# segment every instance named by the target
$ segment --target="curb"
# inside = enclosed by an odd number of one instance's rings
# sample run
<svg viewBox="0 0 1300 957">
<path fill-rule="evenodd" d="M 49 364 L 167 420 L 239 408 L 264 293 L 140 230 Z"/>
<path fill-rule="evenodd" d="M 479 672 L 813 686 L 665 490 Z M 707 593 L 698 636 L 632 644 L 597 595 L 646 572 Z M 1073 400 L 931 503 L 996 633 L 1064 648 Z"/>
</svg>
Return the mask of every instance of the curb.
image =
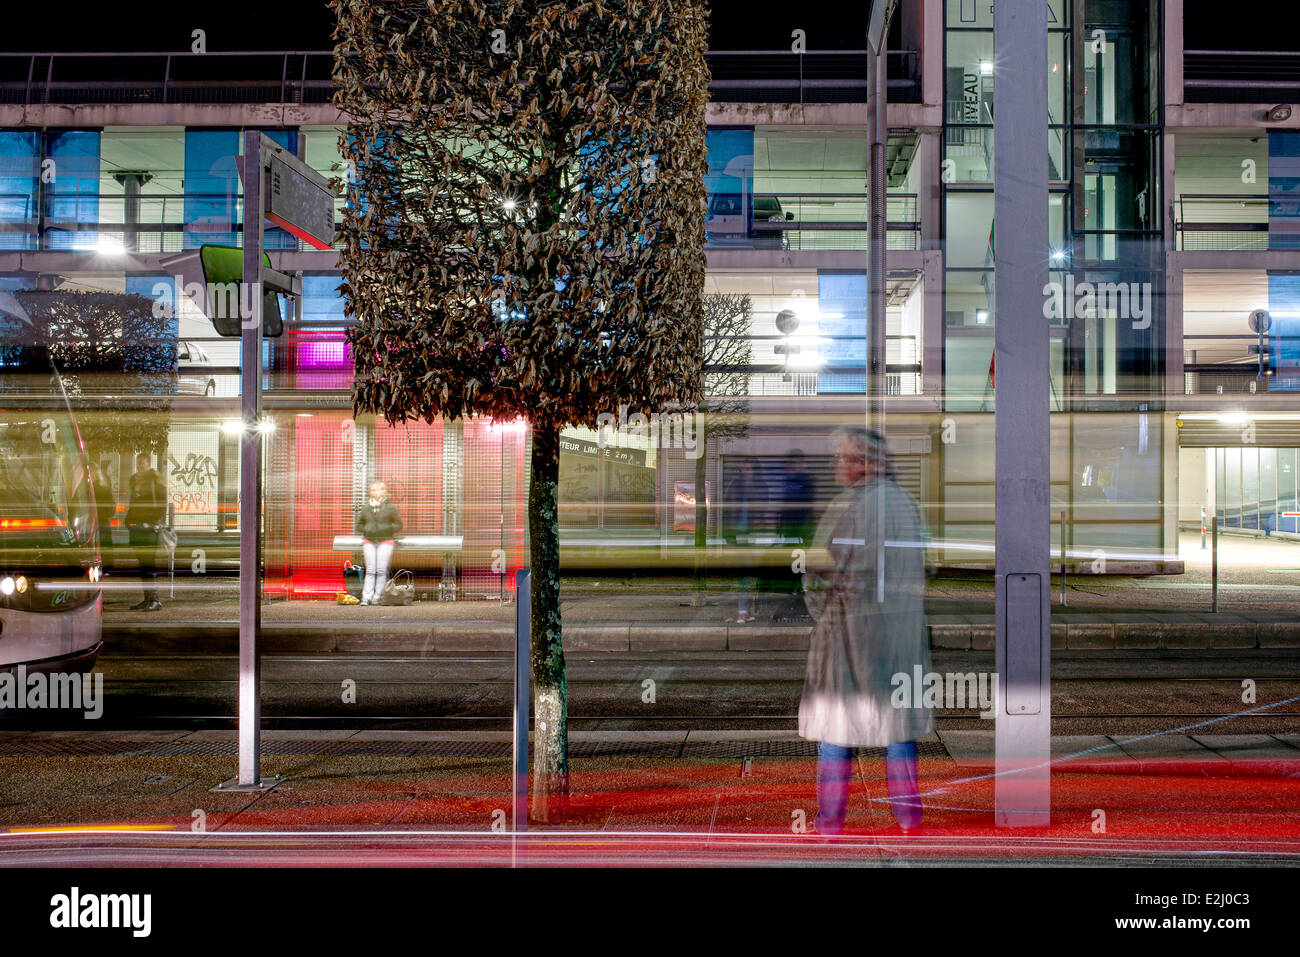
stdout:
<svg viewBox="0 0 1300 957">
<path fill-rule="evenodd" d="M 1150 650 L 1155 651 L 1300 649 L 1300 621 L 1245 621 L 1239 620 L 1170 622 L 1166 621 L 1052 623 L 1052 651 Z M 267 653 L 352 654 L 374 652 L 428 653 L 477 651 L 509 653 L 514 647 L 514 628 L 506 623 L 464 622 L 414 625 L 403 623 L 329 630 L 319 625 L 263 622 L 262 650 Z M 648 653 L 671 651 L 714 652 L 801 652 L 807 650 L 810 628 L 805 625 L 682 625 L 571 625 L 564 632 L 565 649 L 573 652 Z M 112 650 L 140 654 L 205 653 L 238 653 L 238 632 L 235 622 L 164 623 L 149 621 L 130 621 L 104 626 L 104 640 Z M 928 629 L 933 650 L 992 651 L 996 632 L 991 623 L 930 623 Z"/>
</svg>

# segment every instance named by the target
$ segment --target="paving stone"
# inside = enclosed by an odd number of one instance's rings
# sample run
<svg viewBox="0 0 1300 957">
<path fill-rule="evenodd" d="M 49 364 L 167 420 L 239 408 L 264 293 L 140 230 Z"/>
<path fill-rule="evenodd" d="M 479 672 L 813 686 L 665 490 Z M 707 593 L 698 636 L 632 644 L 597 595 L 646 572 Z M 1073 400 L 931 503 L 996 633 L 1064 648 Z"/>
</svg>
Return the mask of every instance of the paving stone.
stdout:
<svg viewBox="0 0 1300 957">
<path fill-rule="evenodd" d="M 1286 622 L 1260 623 L 1256 625 L 1258 646 L 1262 648 L 1300 648 L 1300 621 L 1289 621 Z"/>
<path fill-rule="evenodd" d="M 564 630 L 564 643 L 566 650 L 581 651 L 627 651 L 629 647 L 629 626 L 570 626 Z"/>
<path fill-rule="evenodd" d="M 1227 760 L 1186 734 L 1162 734 L 1153 736 L 1120 737 L 1110 736 L 1125 754 L 1137 758 L 1193 758 L 1199 760 L 1216 761 Z"/>
<path fill-rule="evenodd" d="M 946 624 L 934 624 L 932 618 L 929 630 L 931 647 L 936 649 L 957 650 L 971 650 L 971 629 L 970 625 Z"/>
<path fill-rule="evenodd" d="M 1193 735 L 1195 740 L 1231 761 L 1254 760 L 1274 760 L 1281 759 L 1295 761 L 1300 772 L 1300 750 L 1265 734 L 1238 734 L 1236 735 Z"/>
<path fill-rule="evenodd" d="M 1119 644 L 1118 637 L 1122 629 L 1134 627 L 1133 626 L 1104 623 L 1075 623 L 1069 625 L 1067 643 L 1070 650 L 1091 650 L 1110 649 L 1118 647 L 1132 647 Z M 1148 647 L 1144 644 L 1137 647 Z M 1157 647 L 1153 643 L 1150 647 Z"/>
<path fill-rule="evenodd" d="M 938 733 L 946 750 L 958 765 L 977 765 L 981 766 L 993 764 L 995 759 L 994 730 L 951 730 Z"/>
<path fill-rule="evenodd" d="M 804 651 L 808 650 L 811 628 L 767 627 L 752 627 L 748 625 L 727 629 L 727 649 L 733 651 Z"/>
<path fill-rule="evenodd" d="M 629 647 L 631 651 L 725 651 L 728 646 L 728 626 L 692 627 L 637 626 L 632 624 L 629 629 Z"/>
<path fill-rule="evenodd" d="M 1054 761 L 1077 755 L 1073 760 L 1088 761 L 1121 758 L 1127 757 L 1123 751 L 1114 745 L 1110 738 L 1104 735 L 1060 735 L 1051 737 L 1051 754 Z M 1079 755 L 1080 751 L 1089 753 Z"/>
</svg>

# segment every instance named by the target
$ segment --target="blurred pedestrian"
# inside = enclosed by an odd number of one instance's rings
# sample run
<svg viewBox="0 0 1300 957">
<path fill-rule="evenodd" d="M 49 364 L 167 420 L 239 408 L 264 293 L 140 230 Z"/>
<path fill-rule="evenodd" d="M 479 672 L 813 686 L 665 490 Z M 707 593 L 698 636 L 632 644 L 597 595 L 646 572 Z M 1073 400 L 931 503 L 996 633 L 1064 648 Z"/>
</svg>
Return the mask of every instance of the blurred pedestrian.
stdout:
<svg viewBox="0 0 1300 957">
<path fill-rule="evenodd" d="M 130 544 L 134 549 L 139 564 L 143 596 L 142 601 L 133 606 L 131 610 L 159 611 L 163 607 L 158 599 L 156 586 L 157 568 L 157 553 L 159 545 L 159 527 L 165 518 L 167 494 L 165 483 L 153 466 L 151 456 L 145 452 L 136 456 L 136 469 L 129 481 L 129 499 L 126 517 Z"/>
<path fill-rule="evenodd" d="M 752 605 L 752 594 L 757 585 L 757 579 L 750 570 L 754 560 L 754 532 L 759 512 L 758 491 L 753 464 L 745 459 L 741 459 L 732 483 L 730 516 L 731 542 L 740 574 L 738 589 L 737 614 L 733 620 L 737 623 L 747 623 L 754 619 L 751 609 Z"/>
<path fill-rule="evenodd" d="M 887 780 L 893 816 L 905 833 L 920 825 L 922 810 L 918 785 L 916 740 L 934 729 L 932 711 L 915 701 L 904 707 L 893 706 L 894 675 L 931 672 L 923 603 L 925 575 L 920 516 L 914 502 L 895 480 L 883 437 L 873 430 L 848 427 L 834 435 L 836 482 L 846 490 L 831 502 L 814 535 L 805 577 L 806 601 L 814 622 L 798 723 L 801 737 L 819 742 L 816 831 L 828 835 L 841 833 L 846 813 L 854 752 L 857 747 L 885 747 Z M 883 554 L 883 601 L 878 598 L 879 554 Z"/>
<path fill-rule="evenodd" d="M 361 605 L 377 605 L 387 582 L 389 566 L 395 546 L 395 537 L 403 526 L 395 505 L 390 501 L 385 483 L 379 479 L 370 483 L 368 500 L 359 510 L 356 521 L 356 533 L 362 537 L 365 573 Z"/>
<path fill-rule="evenodd" d="M 91 466 L 91 482 L 96 504 L 96 514 L 102 566 L 105 574 L 112 568 L 114 544 L 112 526 L 116 513 L 116 502 L 113 489 L 101 464 Z"/>
<path fill-rule="evenodd" d="M 797 549 L 807 550 L 815 527 L 813 512 L 814 485 L 812 477 L 807 468 L 804 453 L 799 449 L 792 449 L 785 463 L 782 485 L 779 528 L 783 546 L 792 552 Z M 779 578 L 778 587 L 788 594 L 798 594 L 802 589 L 799 575 L 790 571 L 798 565 L 793 560 L 783 567 L 778 566 Z"/>
</svg>

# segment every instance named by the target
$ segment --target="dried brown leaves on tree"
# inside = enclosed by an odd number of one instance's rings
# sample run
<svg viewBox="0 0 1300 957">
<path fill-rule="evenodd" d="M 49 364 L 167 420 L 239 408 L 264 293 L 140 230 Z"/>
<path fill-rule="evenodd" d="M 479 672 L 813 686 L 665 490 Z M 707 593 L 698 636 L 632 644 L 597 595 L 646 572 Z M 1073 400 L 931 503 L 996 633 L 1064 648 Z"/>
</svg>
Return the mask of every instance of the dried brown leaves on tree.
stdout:
<svg viewBox="0 0 1300 957">
<path fill-rule="evenodd" d="M 353 398 L 358 409 L 396 418 L 481 415 L 528 418 L 535 425 L 594 424 L 597 414 L 624 406 L 647 412 L 695 404 L 700 396 L 701 299 L 704 279 L 706 18 L 697 4 L 668 0 L 547 3 L 476 0 L 418 3 L 337 0 L 336 105 L 350 118 L 341 146 L 354 169 L 343 227 L 343 293 L 358 324 L 350 336 L 356 370 Z"/>
<path fill-rule="evenodd" d="M 169 407 L 176 384 L 177 340 L 173 319 L 157 310 L 154 300 L 141 295 L 111 292 L 57 290 L 16 292 L 15 298 L 33 321 L 23 344 L 41 354 L 41 368 L 56 367 L 78 412 L 80 433 L 91 456 L 109 453 L 157 452 L 166 448 L 170 424 Z M 109 394 L 131 397 L 131 411 L 103 408 L 99 402 L 82 403 L 84 397 Z"/>
</svg>

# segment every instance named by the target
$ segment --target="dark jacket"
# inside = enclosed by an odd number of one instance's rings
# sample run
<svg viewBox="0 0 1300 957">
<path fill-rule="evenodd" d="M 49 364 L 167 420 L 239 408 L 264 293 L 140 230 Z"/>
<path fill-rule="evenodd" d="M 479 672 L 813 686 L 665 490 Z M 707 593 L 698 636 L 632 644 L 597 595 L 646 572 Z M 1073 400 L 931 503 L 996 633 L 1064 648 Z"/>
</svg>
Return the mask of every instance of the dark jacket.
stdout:
<svg viewBox="0 0 1300 957">
<path fill-rule="evenodd" d="M 111 529 L 111 523 L 116 517 L 116 501 L 111 488 L 107 483 L 91 479 L 96 503 L 97 519 L 98 527 L 102 530 Z"/>
<path fill-rule="evenodd" d="M 386 500 L 377 507 L 370 505 L 368 500 L 358 511 L 354 531 L 365 540 L 372 542 L 382 542 L 394 538 L 403 526 L 397 510 L 391 501 Z"/>
<path fill-rule="evenodd" d="M 126 519 L 127 525 L 157 525 L 163 522 L 166 514 L 167 494 L 165 483 L 155 470 L 150 469 L 143 472 L 137 472 L 130 477 L 129 484 L 130 493 Z"/>
</svg>

